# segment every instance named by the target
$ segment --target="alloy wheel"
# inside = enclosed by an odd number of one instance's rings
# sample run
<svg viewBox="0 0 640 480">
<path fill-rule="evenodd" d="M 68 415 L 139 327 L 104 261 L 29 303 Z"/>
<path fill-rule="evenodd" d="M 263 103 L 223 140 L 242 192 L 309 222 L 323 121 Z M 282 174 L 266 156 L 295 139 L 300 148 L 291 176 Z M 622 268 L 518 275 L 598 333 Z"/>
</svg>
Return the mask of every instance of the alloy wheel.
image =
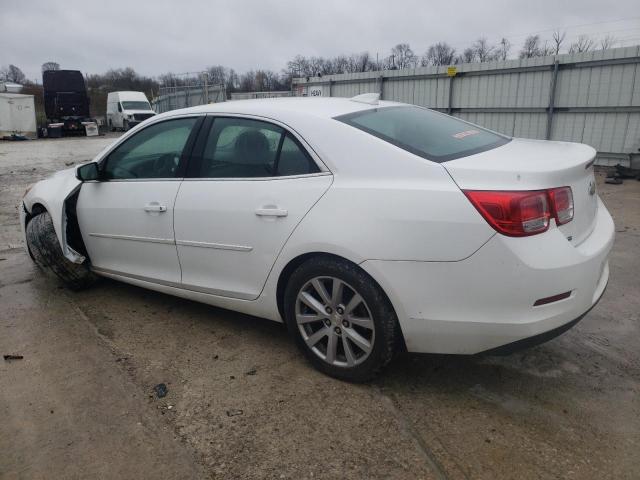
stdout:
<svg viewBox="0 0 640 480">
<path fill-rule="evenodd" d="M 310 350 L 322 360 L 331 365 L 345 367 L 352 367 L 365 361 L 372 352 L 375 339 L 375 325 L 369 307 L 361 295 L 347 283 L 335 277 L 323 276 L 312 278 L 302 287 L 297 295 L 295 309 L 296 323 L 304 341 Z"/>
</svg>

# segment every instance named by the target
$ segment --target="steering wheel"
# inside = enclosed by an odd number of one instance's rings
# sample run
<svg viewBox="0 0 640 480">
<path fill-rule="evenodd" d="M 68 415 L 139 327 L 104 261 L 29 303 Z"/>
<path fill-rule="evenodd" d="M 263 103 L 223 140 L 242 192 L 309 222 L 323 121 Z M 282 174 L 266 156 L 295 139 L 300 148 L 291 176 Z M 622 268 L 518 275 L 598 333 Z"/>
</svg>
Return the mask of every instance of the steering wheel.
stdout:
<svg viewBox="0 0 640 480">
<path fill-rule="evenodd" d="M 177 166 L 177 161 L 176 163 L 177 155 L 174 153 L 167 153 L 155 159 L 153 163 L 153 173 L 156 178 L 160 178 L 167 177 L 165 178 L 173 177 Z"/>
</svg>

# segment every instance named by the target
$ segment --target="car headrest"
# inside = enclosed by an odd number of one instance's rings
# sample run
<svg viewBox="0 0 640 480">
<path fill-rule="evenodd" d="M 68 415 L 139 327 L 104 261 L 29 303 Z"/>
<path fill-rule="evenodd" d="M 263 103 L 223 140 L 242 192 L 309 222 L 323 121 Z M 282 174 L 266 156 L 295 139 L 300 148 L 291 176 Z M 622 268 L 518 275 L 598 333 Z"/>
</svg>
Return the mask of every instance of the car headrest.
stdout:
<svg viewBox="0 0 640 480">
<path fill-rule="evenodd" d="M 270 148 L 269 141 L 263 133 L 257 130 L 247 130 L 238 136 L 235 143 L 235 152 L 240 163 L 247 164 L 265 164 L 269 162 L 270 152 Z"/>
</svg>

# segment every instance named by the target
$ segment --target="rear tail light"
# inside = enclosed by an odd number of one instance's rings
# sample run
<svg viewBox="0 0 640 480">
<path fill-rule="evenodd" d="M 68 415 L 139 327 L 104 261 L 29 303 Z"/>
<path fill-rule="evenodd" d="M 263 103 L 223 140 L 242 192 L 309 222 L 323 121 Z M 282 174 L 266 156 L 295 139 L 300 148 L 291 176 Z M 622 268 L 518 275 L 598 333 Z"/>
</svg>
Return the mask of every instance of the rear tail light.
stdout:
<svg viewBox="0 0 640 480">
<path fill-rule="evenodd" d="M 558 225 L 569 222 L 573 217 L 573 200 L 570 186 L 548 190 L 528 191 L 477 191 L 469 190 L 463 191 L 478 211 L 496 231 L 508 236 L 520 237 L 532 235 L 544 232 L 548 229 L 551 217 L 555 218 Z"/>
<path fill-rule="evenodd" d="M 574 207 L 572 192 L 571 187 L 562 187 L 549 190 L 549 194 L 554 210 L 554 215 L 558 225 L 566 224 L 573 219 Z"/>
</svg>

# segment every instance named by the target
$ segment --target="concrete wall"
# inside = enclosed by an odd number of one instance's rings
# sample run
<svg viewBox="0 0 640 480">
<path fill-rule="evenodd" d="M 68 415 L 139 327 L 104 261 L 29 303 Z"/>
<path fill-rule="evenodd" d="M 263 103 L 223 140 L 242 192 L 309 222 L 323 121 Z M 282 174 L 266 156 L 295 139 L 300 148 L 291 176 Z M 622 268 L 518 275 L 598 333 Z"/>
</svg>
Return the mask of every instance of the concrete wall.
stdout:
<svg viewBox="0 0 640 480">
<path fill-rule="evenodd" d="M 598 150 L 598 163 L 606 165 L 640 163 L 640 47 L 627 47 L 579 54 L 568 54 L 528 59 L 457 65 L 455 77 L 448 76 L 446 67 L 424 67 L 413 69 L 358 73 L 293 79 L 293 90 L 296 95 L 310 94 L 314 86 L 322 87 L 322 95 L 348 97 L 369 92 L 380 92 L 383 99 L 415 104 L 439 110 L 512 136 L 580 142 L 589 144 Z"/>
</svg>

